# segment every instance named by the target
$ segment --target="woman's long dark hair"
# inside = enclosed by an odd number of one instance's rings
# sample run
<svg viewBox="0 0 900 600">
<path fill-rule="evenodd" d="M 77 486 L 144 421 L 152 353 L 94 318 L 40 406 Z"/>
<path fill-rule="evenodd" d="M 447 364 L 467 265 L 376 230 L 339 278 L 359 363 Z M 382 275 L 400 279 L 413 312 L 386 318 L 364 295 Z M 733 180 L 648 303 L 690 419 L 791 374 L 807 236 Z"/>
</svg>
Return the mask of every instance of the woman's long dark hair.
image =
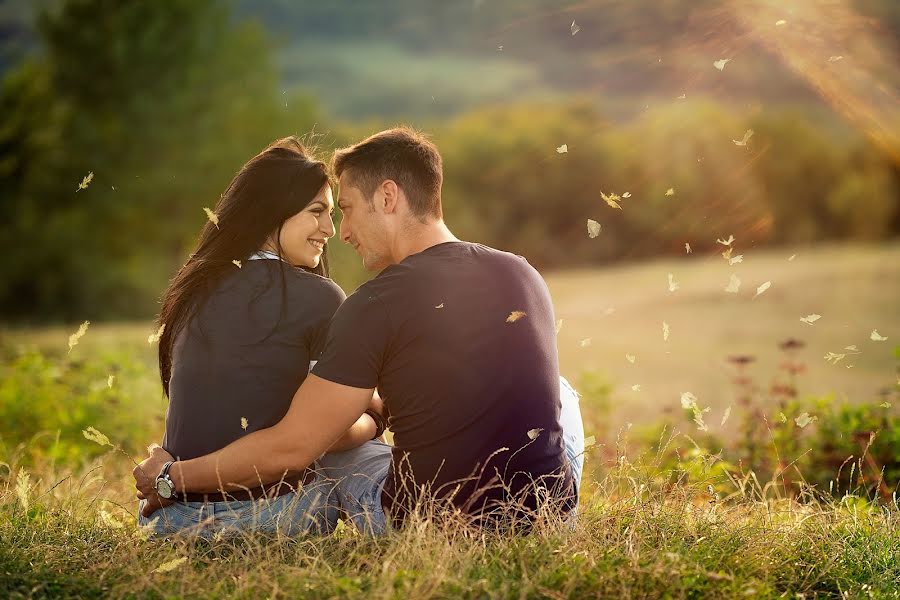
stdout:
<svg viewBox="0 0 900 600">
<path fill-rule="evenodd" d="M 165 327 L 159 342 L 159 366 L 164 392 L 168 397 L 175 340 L 216 285 L 225 275 L 234 271 L 233 260 L 244 260 L 261 249 L 273 233 L 278 256 L 283 255 L 280 243 L 281 228 L 286 220 L 299 212 L 311 202 L 329 181 L 326 165 L 313 159 L 298 138 L 288 137 L 274 142 L 244 165 L 221 196 L 215 208 L 218 224 L 207 221 L 201 232 L 197 248 L 171 281 L 164 294 L 158 324 Z M 328 277 L 327 255 L 324 251 L 317 268 L 306 270 Z M 283 297 L 285 293 L 284 264 L 279 261 Z"/>
</svg>

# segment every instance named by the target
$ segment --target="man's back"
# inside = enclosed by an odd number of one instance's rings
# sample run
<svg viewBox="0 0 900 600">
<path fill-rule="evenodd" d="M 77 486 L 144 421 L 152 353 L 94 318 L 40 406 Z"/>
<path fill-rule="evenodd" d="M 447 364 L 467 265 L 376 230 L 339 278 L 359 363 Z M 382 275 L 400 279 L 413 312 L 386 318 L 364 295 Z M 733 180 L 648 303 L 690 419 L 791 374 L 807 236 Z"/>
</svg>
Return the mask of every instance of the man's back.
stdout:
<svg viewBox="0 0 900 600">
<path fill-rule="evenodd" d="M 451 499 L 456 506 L 473 513 L 516 499 L 533 508 L 534 497 L 520 492 L 533 489 L 535 479 L 546 477 L 543 486 L 570 492 L 573 486 L 567 469 L 559 420 L 559 381 L 553 310 L 549 293 L 539 274 L 521 257 L 468 242 L 446 242 L 427 249 L 387 269 L 352 295 L 335 315 L 324 354 L 313 373 L 346 386 L 379 388 L 387 407 L 394 436 L 393 469 L 386 482 L 383 497 L 394 514 L 401 514 L 423 485 L 435 496 Z"/>
</svg>

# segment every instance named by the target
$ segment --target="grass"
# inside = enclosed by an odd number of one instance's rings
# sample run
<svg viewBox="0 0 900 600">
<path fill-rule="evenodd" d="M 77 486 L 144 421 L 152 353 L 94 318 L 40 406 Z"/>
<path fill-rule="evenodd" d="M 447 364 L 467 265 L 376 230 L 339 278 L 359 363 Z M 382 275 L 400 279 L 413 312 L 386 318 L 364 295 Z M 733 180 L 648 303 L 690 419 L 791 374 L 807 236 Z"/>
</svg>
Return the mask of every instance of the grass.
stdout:
<svg viewBox="0 0 900 600">
<path fill-rule="evenodd" d="M 863 397 L 894 379 L 891 351 L 897 335 L 898 246 L 882 248 L 846 247 L 799 251 L 753 253 L 735 270 L 744 282 L 738 297 L 721 292 L 730 271 L 720 258 L 695 257 L 599 271 L 550 274 L 548 279 L 563 327 L 559 335 L 563 372 L 578 380 L 581 370 L 599 365 L 611 387 L 612 409 L 608 415 L 589 402 L 582 403 L 590 434 L 598 433 L 598 445 L 589 449 L 579 520 L 573 530 L 551 520 L 529 537 L 476 532 L 422 518 L 380 540 L 363 539 L 347 526 L 327 538 L 291 539 L 255 536 L 206 542 L 146 540 L 135 526 L 131 462 L 119 452 L 107 452 L 81 436 L 80 429 L 94 424 L 114 442 L 132 450 L 160 437 L 165 406 L 155 374 L 155 347 L 146 343 L 151 324 L 93 324 L 70 354 L 66 342 L 75 327 L 4 330 L 0 335 L 1 356 L 19 356 L 24 346 L 44 352 L 0 371 L 0 409 L 6 403 L 0 448 L 0 597 L 21 598 L 264 598 L 502 598 L 669 597 L 673 598 L 900 597 L 900 514 L 896 501 L 876 503 L 862 487 L 831 499 L 801 485 L 799 496 L 786 497 L 779 481 L 755 483 L 750 475 L 722 479 L 715 455 L 693 461 L 689 478 L 662 464 L 663 454 L 628 443 L 629 429 L 603 437 L 598 424 L 604 419 L 650 425 L 688 389 L 716 410 L 729 404 L 729 377 L 721 358 L 729 353 L 755 353 L 761 374 L 773 372 L 775 341 L 790 335 L 807 340 L 808 387 Z M 16 437 L 30 410 L 59 425 L 61 433 Z M 818 361 L 823 353 L 853 343 L 861 348 L 850 369 Z M 872 327 L 890 338 L 889 346 L 867 340 Z M 666 290 L 666 273 L 672 272 L 682 288 L 670 295 Z M 755 286 L 771 278 L 773 288 L 753 301 Z M 815 312 L 824 316 L 813 326 L 799 323 L 799 317 Z M 672 337 L 663 343 L 660 328 L 663 318 L 672 324 Z M 180 557 L 186 559 L 165 573 L 152 571 Z M 107 373 L 118 373 L 115 385 L 107 389 Z M 634 366 L 624 359 L 626 351 L 638 356 Z M 631 392 L 631 382 L 644 384 L 641 393 Z M 718 414 L 707 418 L 718 434 Z"/>
</svg>

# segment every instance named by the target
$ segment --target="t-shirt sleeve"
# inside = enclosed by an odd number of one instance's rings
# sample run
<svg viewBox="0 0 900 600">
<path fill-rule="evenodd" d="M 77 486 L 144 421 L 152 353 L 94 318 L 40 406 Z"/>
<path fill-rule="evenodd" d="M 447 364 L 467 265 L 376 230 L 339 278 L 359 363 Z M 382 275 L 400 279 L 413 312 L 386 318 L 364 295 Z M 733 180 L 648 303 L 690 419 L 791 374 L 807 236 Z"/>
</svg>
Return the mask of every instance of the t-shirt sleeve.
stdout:
<svg viewBox="0 0 900 600">
<path fill-rule="evenodd" d="M 376 388 L 391 336 L 391 324 L 385 306 L 378 296 L 363 287 L 348 298 L 336 312 L 330 326 L 327 340 L 323 354 L 312 370 L 313 374 L 333 382 L 359 388 Z"/>
<path fill-rule="evenodd" d="M 314 362 L 320 359 L 326 344 L 330 323 L 335 313 L 344 301 L 346 296 L 342 289 L 335 283 L 328 281 L 322 287 L 316 299 L 318 306 L 315 312 L 317 318 L 308 335 L 308 344 L 310 361 Z"/>
</svg>

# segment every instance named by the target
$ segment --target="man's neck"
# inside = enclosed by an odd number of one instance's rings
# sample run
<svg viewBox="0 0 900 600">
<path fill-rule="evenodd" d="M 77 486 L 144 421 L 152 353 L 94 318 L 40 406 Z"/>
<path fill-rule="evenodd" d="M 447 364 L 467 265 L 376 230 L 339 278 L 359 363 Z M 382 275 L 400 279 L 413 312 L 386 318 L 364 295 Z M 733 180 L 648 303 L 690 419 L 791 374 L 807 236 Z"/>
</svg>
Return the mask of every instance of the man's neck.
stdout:
<svg viewBox="0 0 900 600">
<path fill-rule="evenodd" d="M 459 241 L 447 227 L 443 221 L 431 221 L 425 224 L 417 224 L 413 229 L 409 230 L 397 239 L 392 248 L 392 256 L 395 265 L 410 256 L 416 254 L 436 245 L 447 242 Z"/>
</svg>

